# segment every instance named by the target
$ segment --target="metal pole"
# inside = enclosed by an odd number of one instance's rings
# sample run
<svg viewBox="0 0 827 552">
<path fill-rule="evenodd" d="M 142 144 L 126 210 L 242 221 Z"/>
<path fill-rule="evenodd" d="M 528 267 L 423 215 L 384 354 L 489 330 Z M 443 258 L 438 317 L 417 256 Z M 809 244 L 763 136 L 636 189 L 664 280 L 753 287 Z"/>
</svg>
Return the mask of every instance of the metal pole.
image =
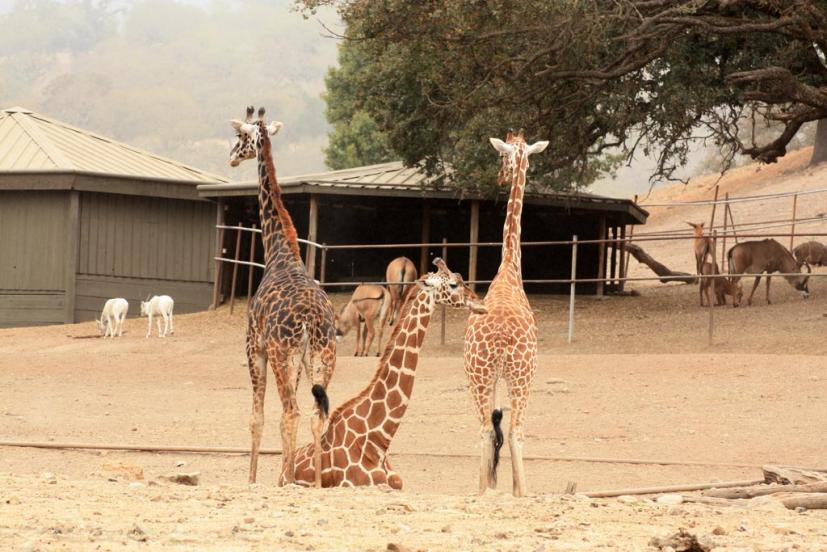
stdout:
<svg viewBox="0 0 827 552">
<path fill-rule="evenodd" d="M 441 320 L 440 341 L 441 345 L 444 345 L 446 341 L 446 327 L 447 309 L 444 303 L 441 307 Z M 447 257 L 448 249 L 446 245 L 448 239 L 443 238 L 442 258 L 447 265 Z"/>
<path fill-rule="evenodd" d="M 598 278 L 605 279 L 598 282 L 597 286 L 596 295 L 603 296 L 605 283 L 606 269 L 606 241 L 601 241 L 598 245 Z M 600 219 L 598 240 L 607 240 L 606 216 L 602 216 Z"/>
<path fill-rule="evenodd" d="M 238 268 L 239 266 L 238 262 L 235 262 L 233 267 L 233 271 L 231 283 L 230 300 L 229 314 L 232 315 L 233 311 Z M 238 261 L 240 256 L 240 245 L 242 233 L 241 231 L 242 223 L 238 223 L 238 227 L 235 251 L 234 260 Z"/>
<path fill-rule="evenodd" d="M 469 241 L 473 244 L 479 241 L 479 224 L 480 204 L 478 200 L 472 200 L 470 208 L 470 237 Z M 476 278 L 477 274 L 478 248 L 475 244 L 469 247 L 469 260 L 468 279 L 473 282 Z M 475 290 L 475 284 L 471 283 L 470 286 L 472 290 Z"/>
<path fill-rule="evenodd" d="M 248 284 L 247 289 L 248 305 L 250 304 L 253 294 L 252 289 L 253 277 L 255 268 L 252 263 L 255 261 L 255 254 L 257 234 L 253 232 L 249 234 L 251 238 L 250 243 L 250 247 L 249 262 L 251 263 L 248 268 Z M 251 228 L 255 229 L 257 225 L 253 224 Z"/>
<path fill-rule="evenodd" d="M 320 268 L 320 276 L 319 281 L 323 284 L 325 283 L 326 273 L 327 248 L 325 243 L 322 243 L 321 251 Z"/>
<path fill-rule="evenodd" d="M 715 190 L 714 198 L 712 207 L 712 211 L 710 221 L 709 227 L 708 227 L 711 232 L 714 227 L 714 224 L 716 209 L 718 201 L 719 185 L 716 185 Z M 714 255 L 713 260 L 714 262 Z"/>
<path fill-rule="evenodd" d="M 212 309 L 217 308 L 219 303 L 222 274 L 222 262 L 216 259 L 215 264 L 214 283 Z M 216 257 L 223 257 L 224 228 L 217 228 Z M 223 226 L 224 218 L 224 205 L 223 198 L 220 198 L 217 206 L 216 226 Z"/>
<path fill-rule="evenodd" d="M 318 199 L 316 194 L 310 194 L 309 208 L 308 241 L 316 242 L 317 238 L 318 218 Z M 311 278 L 315 278 L 316 250 L 315 246 L 308 244 L 306 248 L 306 269 L 307 273 Z"/>
<path fill-rule="evenodd" d="M 792 251 L 794 246 L 794 239 L 796 219 L 796 214 L 797 198 L 798 194 L 793 195 L 792 218 L 791 228 L 790 245 L 790 251 Z"/>
<path fill-rule="evenodd" d="M 567 340 L 570 345 L 573 341 L 574 325 L 575 290 L 576 271 L 577 261 L 577 235 L 574 235 L 572 239 L 572 249 L 571 276 L 570 291 L 569 314 L 568 339 Z"/>
<path fill-rule="evenodd" d="M 708 301 L 709 315 L 708 342 L 709 346 L 713 346 L 714 320 L 714 305 L 717 299 L 715 291 L 717 284 L 717 277 L 710 279 L 712 280 L 710 284 L 712 292 Z M 712 255 L 713 261 L 716 257 L 717 235 L 717 231 L 713 229 L 712 236 Z"/>
<path fill-rule="evenodd" d="M 723 222 L 722 250 L 721 254 L 720 273 L 728 273 L 728 269 L 724 266 L 725 262 L 726 243 L 727 233 L 727 211 L 729 204 L 729 194 L 728 191 L 725 195 L 725 202 Z"/>
</svg>

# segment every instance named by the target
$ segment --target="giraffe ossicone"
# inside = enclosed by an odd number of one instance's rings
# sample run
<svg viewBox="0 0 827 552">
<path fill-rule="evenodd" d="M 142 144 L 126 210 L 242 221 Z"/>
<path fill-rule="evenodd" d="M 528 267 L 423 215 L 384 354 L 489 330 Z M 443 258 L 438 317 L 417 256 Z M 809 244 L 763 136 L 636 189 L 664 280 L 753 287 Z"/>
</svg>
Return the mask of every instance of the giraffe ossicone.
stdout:
<svg viewBox="0 0 827 552">
<path fill-rule="evenodd" d="M 388 456 L 388 449 L 405 413 L 412 393 L 419 354 L 432 315 L 437 304 L 465 308 L 481 314 L 486 312 L 485 306 L 457 273 L 452 273 L 441 259 L 435 259 L 438 271 L 422 276 L 408 291 L 376 372 L 368 386 L 333 412 L 321 441 L 322 464 L 321 477 L 323 487 L 349 487 L 384 484 L 396 489 L 402 489 L 402 479 L 391 467 Z M 309 443 L 297 452 L 294 477 L 297 484 L 310 485 L 318 474 L 311 461 L 316 451 L 316 445 Z"/>
<path fill-rule="evenodd" d="M 264 419 L 264 401 L 268 368 L 273 371 L 283 410 L 281 421 L 282 453 L 282 483 L 293 483 L 298 416 L 297 389 L 303 371 L 311 384 L 311 392 L 314 398 L 314 414 L 310 421 L 315 444 L 319 445 L 328 408 L 327 387 L 335 368 L 336 346 L 333 305 L 319 284 L 308 275 L 300 255 L 295 226 L 282 201 L 271 150 L 270 135 L 276 134 L 281 127 L 281 123 L 266 124 L 264 108 L 259 109 L 257 121 L 253 116 L 255 109 L 249 105 L 244 122 L 235 120 L 230 123 L 237 136 L 230 153 L 230 166 L 236 166 L 246 159 L 257 158 L 259 187 L 258 196 L 265 264 L 264 274 L 248 310 L 246 350 L 253 391 L 253 405 L 250 426 L 252 439 L 249 481 L 255 483 Z M 321 454 L 314 454 L 314 466 L 321 467 Z M 319 488 L 322 480 L 317 476 L 313 482 Z"/>
</svg>

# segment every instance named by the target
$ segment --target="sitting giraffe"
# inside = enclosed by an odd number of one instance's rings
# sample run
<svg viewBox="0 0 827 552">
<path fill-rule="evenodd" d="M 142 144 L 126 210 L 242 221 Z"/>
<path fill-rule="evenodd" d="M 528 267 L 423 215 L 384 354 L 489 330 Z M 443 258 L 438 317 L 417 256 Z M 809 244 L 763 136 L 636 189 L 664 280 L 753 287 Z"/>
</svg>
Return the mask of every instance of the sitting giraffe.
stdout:
<svg viewBox="0 0 827 552">
<path fill-rule="evenodd" d="M 503 439 L 499 425 L 502 418 L 502 411 L 494 408 L 497 381 L 501 376 L 505 379 L 511 402 L 509 445 L 511 453 L 514 496 L 525 496 L 526 488 L 523 460 L 523 425 L 530 388 L 536 371 L 537 337 L 536 321 L 523 287 L 521 270 L 520 225 L 529 155 L 544 151 L 549 142 L 543 141 L 528 146 L 521 131 L 516 135 L 509 131 L 506 142 L 491 137 L 490 142 L 501 155 L 502 163 L 498 179 L 501 186 L 510 181 L 511 187 L 503 233 L 502 259 L 497 273 L 488 290 L 484 301 L 489 313 L 482 315 L 472 314 L 469 318 L 465 336 L 464 349 L 465 370 L 481 426 L 480 432 L 482 453 L 480 472 L 480 494 L 496 486 L 496 471 Z"/>
<path fill-rule="evenodd" d="M 248 107 L 246 122 L 230 121 L 238 136 L 231 151 L 230 165 L 236 167 L 243 161 L 257 156 L 259 183 L 259 210 L 265 261 L 264 274 L 249 308 L 247 325 L 246 350 L 253 391 L 253 410 L 251 422 L 252 445 L 249 478 L 250 483 L 256 482 L 257 464 L 264 420 L 263 411 L 268 366 L 273 372 L 283 408 L 281 427 L 283 455 L 281 484 L 293 482 L 297 422 L 299 415 L 296 393 L 302 370 L 306 372 L 315 401 L 311 430 L 318 447 L 328 409 L 326 389 L 335 367 L 336 345 L 333 306 L 325 292 L 308 274 L 300 256 L 296 231 L 291 218 L 282 201 L 280 188 L 277 182 L 269 135 L 277 133 L 282 125 L 277 122 L 267 125 L 264 119 L 264 108 L 259 109 L 258 121 L 253 121 L 254 107 Z M 315 466 L 321 466 L 321 454 L 314 456 Z M 322 485 L 318 476 L 315 481 L 316 488 Z"/>
<path fill-rule="evenodd" d="M 405 413 L 412 392 L 419 353 L 432 315 L 437 304 L 469 308 L 472 312 L 483 313 L 486 309 L 458 274 L 451 273 L 441 259 L 434 259 L 439 271 L 424 275 L 412 285 L 400 310 L 400 314 L 373 379 L 363 391 L 334 411 L 330 418 L 328 427 L 322 438 L 322 487 L 349 487 L 386 484 L 395 489 L 402 489 L 402 478 L 392 470 L 388 458 L 388 449 Z M 313 482 L 317 473 L 311 461 L 316 449 L 311 442 L 296 453 L 295 482 L 308 485 Z"/>
</svg>

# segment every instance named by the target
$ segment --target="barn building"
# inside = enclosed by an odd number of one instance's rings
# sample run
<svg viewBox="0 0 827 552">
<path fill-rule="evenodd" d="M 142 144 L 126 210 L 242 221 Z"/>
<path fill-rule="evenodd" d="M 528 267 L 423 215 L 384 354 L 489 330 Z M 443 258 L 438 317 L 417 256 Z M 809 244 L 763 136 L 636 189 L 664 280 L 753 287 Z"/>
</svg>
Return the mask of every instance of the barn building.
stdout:
<svg viewBox="0 0 827 552">
<path fill-rule="evenodd" d="M 450 243 L 501 243 L 507 196 L 505 192 L 496 198 L 468 193 L 461 197 L 440 179 L 430 177 L 420 170 L 393 163 L 279 179 L 285 202 L 301 237 L 320 244 L 438 244 L 445 240 Z M 645 223 L 648 213 L 630 200 L 605 197 L 585 193 L 527 192 L 522 224 L 522 242 L 569 240 L 576 234 L 580 240 L 625 236 L 626 227 Z M 421 269 L 430 268 L 429 259 L 443 254 L 441 246 L 423 247 L 411 245 L 378 250 L 365 248 L 331 249 L 321 252 L 305 245 L 304 255 L 310 272 L 324 283 L 382 281 L 387 262 L 399 255 L 409 256 Z M 218 203 L 217 219 L 227 226 L 258 226 L 257 181 L 226 184 L 203 184 L 198 186 L 199 195 Z M 621 288 L 621 284 L 611 279 L 620 275 L 622 259 L 618 248 L 584 244 L 578 248 L 578 278 L 608 278 L 607 283 L 578 285 L 578 293 L 600 294 Z M 524 246 L 523 251 L 523 271 L 525 280 L 564 279 L 570 276 L 571 250 L 569 246 Z M 468 280 L 491 280 L 500 262 L 501 246 L 451 247 L 447 250 L 448 264 Z M 235 257 L 237 242 L 239 259 L 250 261 L 250 233 L 243 233 L 238 243 L 235 230 L 227 230 L 223 237 L 224 257 Z M 239 295 L 246 294 L 248 281 L 255 283 L 260 276 L 260 269 L 254 268 L 253 278 L 248 279 L 247 266 L 239 266 L 235 287 Z M 228 294 L 232 279 L 228 264 L 217 281 L 217 303 Z M 568 290 L 568 285 L 526 284 L 529 291 L 554 293 Z M 257 262 L 262 263 L 261 247 L 259 242 L 252 253 Z"/>
<path fill-rule="evenodd" d="M 125 297 L 130 303 L 130 316 L 139 315 L 140 301 L 150 294 L 169 293 L 176 301 L 176 312 L 201 311 L 210 305 L 214 278 L 215 204 L 199 196 L 197 185 L 225 183 L 225 179 L 63 123 L 22 108 L 11 108 L 0 112 L 0 327 L 57 323 L 90 320 L 98 315 L 106 298 Z"/>
</svg>

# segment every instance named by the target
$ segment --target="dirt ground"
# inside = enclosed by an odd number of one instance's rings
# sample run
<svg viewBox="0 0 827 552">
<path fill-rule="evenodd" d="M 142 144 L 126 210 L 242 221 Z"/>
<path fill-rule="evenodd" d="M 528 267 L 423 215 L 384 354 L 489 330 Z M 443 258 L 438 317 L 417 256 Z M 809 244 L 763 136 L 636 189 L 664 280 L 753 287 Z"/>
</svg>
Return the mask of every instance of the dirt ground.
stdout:
<svg viewBox="0 0 827 552">
<path fill-rule="evenodd" d="M 428 550 L 489 549 L 495 550 L 646 549 L 651 538 L 684 527 L 730 549 L 827 549 L 827 516 L 819 511 L 795 513 L 766 502 L 755 507 L 721 508 L 691 504 L 667 507 L 646 500 L 630 503 L 559 496 L 569 481 L 576 482 L 578 491 L 761 478 L 759 465 L 770 462 L 822 467 L 827 390 L 823 345 L 801 346 L 824 332 L 825 290 L 806 303 L 793 294 L 780 293 L 772 306 L 714 310 L 720 323 L 714 348 L 706 346 L 707 311 L 695 307 L 696 287 L 672 286 L 644 290 L 644 296 L 578 300 L 575 344 L 565 344 L 565 302 L 558 297 L 533 297 L 542 332 L 540 365 L 529 410 L 526 445 L 527 464 L 530 499 L 512 500 L 508 457 L 500 471 L 500 489 L 491 496 L 476 498 L 478 429 L 466 388 L 460 352 L 465 313 L 449 310 L 446 345 L 439 344 L 439 317 L 433 322 L 420 363 L 411 406 L 391 448 L 395 466 L 406 483 L 401 493 L 326 491 L 275 488 L 279 456 L 264 456 L 257 486 L 246 486 L 247 456 L 0 448 L 0 544 L 31 549 L 139 547 L 144 536 L 152 544 L 182 548 L 359 550 L 382 549 L 391 542 Z M 232 317 L 225 310 L 177 317 L 175 337 L 144 339 L 144 319 L 128 319 L 123 339 L 96 339 L 93 323 L 0 331 L 0 435 L 7 440 L 248 447 L 251 396 L 243 351 L 244 324 L 240 306 Z M 343 340 L 330 395 L 334 406 L 358 392 L 376 368 L 376 358 L 352 358 L 353 335 Z M 279 448 L 277 394 L 269 390 L 264 446 Z M 201 485 L 190 488 L 156 481 L 158 476 L 180 471 L 200 471 Z M 570 461 L 593 457 L 683 462 L 691 465 L 642 465 Z M 144 479 L 137 484 L 116 470 L 121 464 L 142 469 Z M 310 440 L 309 421 L 302 421 L 300 442 Z M 302 394 L 303 411 L 309 411 L 310 392 Z"/>
</svg>

